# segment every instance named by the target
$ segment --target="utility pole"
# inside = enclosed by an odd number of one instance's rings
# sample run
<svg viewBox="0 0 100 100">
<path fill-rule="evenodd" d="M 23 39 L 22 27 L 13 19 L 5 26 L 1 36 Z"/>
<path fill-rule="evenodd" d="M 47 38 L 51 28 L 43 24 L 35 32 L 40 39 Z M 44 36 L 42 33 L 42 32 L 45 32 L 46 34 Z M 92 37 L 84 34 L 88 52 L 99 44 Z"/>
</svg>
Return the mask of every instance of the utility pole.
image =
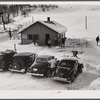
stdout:
<svg viewBox="0 0 100 100">
<path fill-rule="evenodd" d="M 32 15 L 32 23 L 34 23 L 34 17 Z"/>
<path fill-rule="evenodd" d="M 85 28 L 87 31 L 87 16 L 85 16 Z"/>
</svg>

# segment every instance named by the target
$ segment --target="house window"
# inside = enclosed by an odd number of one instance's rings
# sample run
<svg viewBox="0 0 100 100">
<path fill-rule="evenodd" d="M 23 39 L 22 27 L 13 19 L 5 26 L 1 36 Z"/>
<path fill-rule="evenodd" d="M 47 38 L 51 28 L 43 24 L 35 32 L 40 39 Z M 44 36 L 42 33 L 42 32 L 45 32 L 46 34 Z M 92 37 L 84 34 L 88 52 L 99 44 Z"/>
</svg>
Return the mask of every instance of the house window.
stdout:
<svg viewBox="0 0 100 100">
<path fill-rule="evenodd" d="M 33 35 L 33 39 L 35 40 L 39 40 L 39 35 Z"/>
<path fill-rule="evenodd" d="M 32 40 L 32 35 L 27 35 L 27 39 Z"/>
</svg>

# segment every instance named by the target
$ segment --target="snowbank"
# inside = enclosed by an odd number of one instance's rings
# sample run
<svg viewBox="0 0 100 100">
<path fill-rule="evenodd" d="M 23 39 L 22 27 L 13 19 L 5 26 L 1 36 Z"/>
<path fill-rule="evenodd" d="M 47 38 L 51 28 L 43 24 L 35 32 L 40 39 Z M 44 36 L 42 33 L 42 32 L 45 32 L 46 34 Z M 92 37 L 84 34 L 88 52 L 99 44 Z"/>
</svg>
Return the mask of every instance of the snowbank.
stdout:
<svg viewBox="0 0 100 100">
<path fill-rule="evenodd" d="M 93 82 L 92 81 L 88 89 L 93 90 L 100 90 L 100 78 L 95 79 Z"/>
</svg>

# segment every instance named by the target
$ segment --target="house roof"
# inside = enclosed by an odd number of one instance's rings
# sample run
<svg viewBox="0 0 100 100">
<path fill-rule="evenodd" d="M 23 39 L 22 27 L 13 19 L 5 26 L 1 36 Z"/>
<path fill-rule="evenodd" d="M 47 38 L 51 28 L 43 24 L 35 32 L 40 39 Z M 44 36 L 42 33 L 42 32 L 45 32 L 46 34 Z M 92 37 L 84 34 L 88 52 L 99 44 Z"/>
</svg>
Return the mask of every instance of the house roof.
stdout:
<svg viewBox="0 0 100 100">
<path fill-rule="evenodd" d="M 55 21 L 49 21 L 51 22 L 47 21 L 37 21 L 45 25 L 50 28 L 59 33 L 65 33 L 67 30 L 67 28 L 60 24 Z"/>
<path fill-rule="evenodd" d="M 22 32 L 34 24 L 38 22 L 44 25 L 57 32 L 58 33 L 62 34 L 66 32 L 67 30 L 67 28 L 60 24 L 55 21 L 38 21 L 34 23 L 21 31 L 20 30 L 20 34 Z"/>
</svg>

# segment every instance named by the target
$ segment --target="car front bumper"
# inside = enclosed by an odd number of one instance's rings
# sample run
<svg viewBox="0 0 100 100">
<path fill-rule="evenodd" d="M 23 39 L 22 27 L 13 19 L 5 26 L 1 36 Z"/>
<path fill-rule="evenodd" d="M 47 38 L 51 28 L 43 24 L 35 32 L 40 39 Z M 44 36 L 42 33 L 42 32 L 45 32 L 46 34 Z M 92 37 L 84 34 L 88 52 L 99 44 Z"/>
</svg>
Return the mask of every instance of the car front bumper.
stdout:
<svg viewBox="0 0 100 100">
<path fill-rule="evenodd" d="M 26 74 L 37 76 L 43 76 L 43 74 L 33 73 L 28 73 Z"/>
<path fill-rule="evenodd" d="M 21 72 L 22 73 L 26 71 L 21 70 L 9 69 L 9 71 L 16 72 Z"/>
<path fill-rule="evenodd" d="M 3 69 L 0 69 L 0 71 L 3 71 Z"/>
<path fill-rule="evenodd" d="M 71 82 L 71 81 L 66 78 L 56 77 L 52 78 L 55 80 L 66 82 L 72 83 Z"/>
</svg>

